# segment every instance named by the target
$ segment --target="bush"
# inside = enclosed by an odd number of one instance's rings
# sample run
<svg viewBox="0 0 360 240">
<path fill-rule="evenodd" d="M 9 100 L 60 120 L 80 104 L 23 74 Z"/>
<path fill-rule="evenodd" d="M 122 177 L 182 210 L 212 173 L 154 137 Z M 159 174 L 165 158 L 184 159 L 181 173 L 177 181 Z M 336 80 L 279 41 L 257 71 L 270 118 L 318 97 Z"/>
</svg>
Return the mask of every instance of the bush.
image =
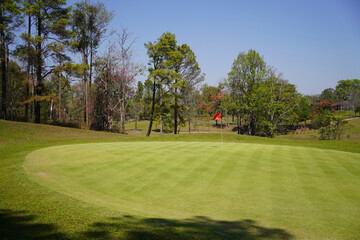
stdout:
<svg viewBox="0 0 360 240">
<path fill-rule="evenodd" d="M 326 126 L 330 125 L 330 124 L 334 117 L 334 114 L 330 111 L 325 109 L 313 116 L 313 119 L 311 120 L 311 124 L 314 129 L 319 129 Z"/>
<path fill-rule="evenodd" d="M 315 104 L 313 110 L 312 115 L 312 119 L 311 123 L 313 128 L 317 129 L 328 126 L 333 120 L 333 119 L 335 112 L 334 105 L 327 100 L 325 100 Z"/>
<path fill-rule="evenodd" d="M 360 116 L 360 105 L 358 105 L 355 109 L 355 116 L 356 116 L 358 112 Z"/>
<path fill-rule="evenodd" d="M 51 125 L 65 127 L 73 128 L 77 128 L 81 129 L 81 122 L 75 121 L 68 121 L 70 122 L 64 121 L 53 121 L 49 123 Z"/>
<path fill-rule="evenodd" d="M 347 123 L 347 122 L 339 118 L 333 117 L 333 116 L 329 118 L 330 123 L 327 126 L 323 127 L 320 128 L 319 133 L 320 136 L 319 137 L 320 140 L 340 140 L 341 137 L 344 131 L 345 124 Z"/>
</svg>

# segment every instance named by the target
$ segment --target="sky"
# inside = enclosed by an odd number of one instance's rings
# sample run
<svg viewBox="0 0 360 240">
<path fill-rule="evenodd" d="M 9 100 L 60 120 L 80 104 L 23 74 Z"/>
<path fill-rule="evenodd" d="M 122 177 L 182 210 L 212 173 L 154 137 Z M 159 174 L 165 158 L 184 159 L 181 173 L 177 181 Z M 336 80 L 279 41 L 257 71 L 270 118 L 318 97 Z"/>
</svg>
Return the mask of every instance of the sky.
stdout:
<svg viewBox="0 0 360 240">
<path fill-rule="evenodd" d="M 165 32 L 171 32 L 175 35 L 179 45 L 184 43 L 190 46 L 196 56 L 202 72 L 206 74 L 205 83 L 216 87 L 222 79 L 226 78 L 233 62 L 239 53 L 254 49 L 262 56 L 267 64 L 276 68 L 279 73 L 283 73 L 283 77 L 296 86 L 298 91 L 303 94 L 320 94 L 325 88 L 335 88 L 338 81 L 344 79 L 360 78 L 360 0 L 220 0 L 183 0 L 179 1 L 163 0 L 104 0 L 106 8 L 114 12 L 114 18 L 108 28 L 120 32 L 123 26 L 137 38 L 134 47 L 134 60 L 146 66 L 149 60 L 143 43 L 154 42 Z M 145 80 L 146 76 L 141 76 L 138 80 Z"/>
</svg>

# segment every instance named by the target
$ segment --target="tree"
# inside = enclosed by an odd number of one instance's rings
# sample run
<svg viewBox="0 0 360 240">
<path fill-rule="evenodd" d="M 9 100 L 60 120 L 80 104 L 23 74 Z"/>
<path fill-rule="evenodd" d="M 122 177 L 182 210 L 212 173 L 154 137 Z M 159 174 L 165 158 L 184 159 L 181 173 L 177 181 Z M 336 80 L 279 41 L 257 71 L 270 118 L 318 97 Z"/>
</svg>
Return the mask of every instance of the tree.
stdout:
<svg viewBox="0 0 360 240">
<path fill-rule="evenodd" d="M 176 51 L 177 47 L 175 37 L 176 36 L 168 32 L 163 34 L 158 40 L 153 43 L 150 42 L 144 46 L 147 48 L 147 53 L 150 59 L 149 62 L 149 69 L 148 67 L 149 74 L 148 78 L 152 84 L 151 94 L 152 93 L 151 101 L 150 114 L 150 121 L 147 136 L 150 136 L 154 119 L 155 107 L 163 98 L 167 96 L 172 89 L 173 88 L 172 84 L 174 81 L 174 79 L 179 79 L 181 75 L 179 73 L 175 72 L 173 68 L 174 64 L 174 60 L 180 53 Z M 163 93 L 162 90 L 163 87 L 168 87 Z M 160 95 L 155 94 L 160 90 Z M 176 87 L 181 83 L 177 82 Z"/>
<path fill-rule="evenodd" d="M 275 74 L 271 69 L 269 72 L 269 76 L 264 83 L 257 85 L 256 90 L 252 94 L 253 98 L 251 102 L 255 104 L 252 106 L 256 112 L 257 117 L 260 129 L 264 131 L 269 137 L 274 137 L 278 128 L 278 127 L 281 122 L 290 121 L 295 113 L 297 100 L 298 100 L 298 94 L 294 85 L 290 84 L 286 81 L 281 78 L 281 74 L 277 76 Z"/>
<path fill-rule="evenodd" d="M 186 112 L 187 107 L 183 105 L 182 98 L 188 83 L 189 90 L 190 89 L 203 79 L 195 55 L 192 51 L 189 46 L 185 44 L 178 46 L 174 35 L 166 31 L 156 42 L 145 44 L 150 59 L 148 71 L 149 71 L 149 78 L 153 82 L 152 97 L 152 103 L 150 115 L 150 122 L 147 136 L 151 134 L 152 123 L 154 116 L 156 104 L 159 104 L 160 110 L 160 119 L 162 116 L 162 99 L 170 96 L 172 101 L 174 134 L 178 134 L 178 126 L 184 122 L 184 114 L 180 115 L 180 113 Z"/>
<path fill-rule="evenodd" d="M 237 97 L 246 110 L 251 135 L 255 135 L 257 133 L 258 129 L 259 120 L 256 114 L 256 107 L 254 106 L 254 102 L 257 98 L 256 97 L 256 89 L 260 83 L 264 82 L 267 76 L 267 71 L 266 64 L 263 59 L 255 50 L 249 50 L 247 53 L 241 52 L 237 57 L 233 63 L 231 71 L 228 74 L 228 83 L 233 95 Z"/>
<path fill-rule="evenodd" d="M 185 113 L 186 114 L 186 118 L 188 122 L 188 132 L 191 133 L 191 122 L 195 123 L 195 128 L 196 126 L 196 117 L 198 114 L 198 107 L 201 102 L 201 96 L 198 90 L 197 90 L 193 87 L 187 86 L 187 87 L 183 92 L 183 98 L 182 96 L 183 101 L 183 105 L 187 107 L 187 109 Z"/>
<path fill-rule="evenodd" d="M 178 127 L 179 125 L 178 118 L 180 119 L 180 123 L 184 123 L 184 114 L 180 115 L 181 112 L 187 112 L 188 108 L 184 103 L 179 105 L 179 101 L 187 97 L 186 94 L 194 88 L 196 84 L 197 84 L 204 80 L 204 75 L 201 74 L 201 70 L 196 60 L 196 56 L 187 44 L 183 44 L 177 47 L 177 51 L 173 51 L 171 57 L 174 63 L 174 68 L 175 72 L 180 74 L 179 78 L 175 78 L 173 85 L 174 89 L 173 93 L 174 97 L 174 134 L 178 134 Z M 180 88 L 180 95 L 178 92 L 178 88 Z"/>
<path fill-rule="evenodd" d="M 34 60 L 33 55 L 35 55 L 35 50 L 34 46 L 35 42 L 31 35 L 32 20 L 33 16 L 32 17 L 31 11 L 27 11 L 26 6 L 24 10 L 24 15 L 28 16 L 27 17 L 27 27 L 28 31 L 27 32 L 22 34 L 21 36 L 24 41 L 25 39 L 25 45 L 21 45 L 17 47 L 17 51 L 18 55 L 22 57 L 24 62 L 26 62 L 27 66 L 26 87 L 26 99 L 28 100 L 30 97 L 30 85 L 31 87 L 31 97 L 33 96 L 34 92 L 34 87 L 35 85 L 34 78 L 31 73 L 31 69 L 34 64 Z M 25 121 L 28 121 L 29 105 L 29 103 L 25 103 Z M 30 4 L 29 5 L 33 4 L 33 0 L 28 0 L 24 3 Z M 34 111 L 31 111 L 31 117 L 33 112 Z"/>
<path fill-rule="evenodd" d="M 92 81 L 94 58 L 96 52 L 106 34 L 108 24 L 113 19 L 113 12 L 107 11 L 103 3 L 99 2 L 91 5 L 87 0 L 82 1 L 77 3 L 76 2 L 71 21 L 72 30 L 76 33 L 74 46 L 74 50 L 82 55 L 82 63 L 89 67 L 83 71 L 83 81 L 85 86 L 84 103 L 84 121 L 88 123 L 89 116 L 90 96 L 90 89 Z"/>
<path fill-rule="evenodd" d="M 17 1 L 11 0 L 2 0 L 0 7 L 0 53 L 1 67 L 2 91 L 1 110 L 1 114 L 4 119 L 7 119 L 7 96 L 8 90 L 7 69 L 8 57 L 9 59 L 8 52 L 8 45 L 12 43 L 14 36 L 13 32 L 17 27 L 21 25 L 22 21 L 19 8 Z"/>
<path fill-rule="evenodd" d="M 12 120 L 20 120 L 22 115 L 21 116 L 22 110 L 22 104 L 25 99 L 25 90 L 26 86 L 25 77 L 25 72 L 21 70 L 21 68 L 15 61 L 10 61 L 7 65 L 7 75 L 10 80 L 7 87 L 7 119 Z"/>
<path fill-rule="evenodd" d="M 121 77 L 118 88 L 119 90 L 118 99 L 120 103 L 120 115 L 121 129 L 121 133 L 125 133 L 126 108 L 126 99 L 129 93 L 134 94 L 130 90 L 132 86 L 135 82 L 135 77 L 139 72 L 141 68 L 137 65 L 133 63 L 132 56 L 132 47 L 135 41 L 136 40 L 132 38 L 132 34 L 128 32 L 126 28 L 122 28 L 122 32 L 118 36 L 117 42 L 118 44 L 118 53 L 120 57 L 120 77 Z"/>
<path fill-rule="evenodd" d="M 51 49 L 53 53 L 51 54 L 55 63 L 59 64 L 55 67 L 54 72 L 57 76 L 58 82 L 58 110 L 58 120 L 61 121 L 61 112 L 62 88 L 62 83 L 63 75 L 62 73 L 64 69 L 64 67 L 66 63 L 70 64 L 70 59 L 69 57 L 65 55 L 64 51 L 65 49 L 65 45 L 61 43 L 55 42 L 49 46 L 49 49 Z"/>
<path fill-rule="evenodd" d="M 103 56 L 98 58 L 96 64 L 96 72 L 97 74 L 95 88 L 96 86 L 95 94 L 93 123 L 91 124 L 92 128 L 99 130 L 112 130 L 113 116 L 119 106 L 119 108 L 121 123 L 121 133 L 125 133 L 125 112 L 127 108 L 126 103 L 128 98 L 132 97 L 134 94 L 134 89 L 135 77 L 138 73 L 139 69 L 131 60 L 130 52 L 124 52 L 124 49 L 126 42 L 123 42 L 124 45 L 116 45 L 114 42 L 109 44 L 108 53 Z"/>
<path fill-rule="evenodd" d="M 67 4 L 65 0 L 51 0 L 53 1 L 38 0 L 33 3 L 31 2 L 23 2 L 25 13 L 35 17 L 36 33 L 34 39 L 35 44 L 36 42 L 34 59 L 36 80 L 35 95 L 35 122 L 40 124 L 40 119 L 41 107 L 40 102 L 48 99 L 46 96 L 42 97 L 45 90 L 43 81 L 46 76 L 54 71 L 53 66 L 46 66 L 45 61 L 48 57 L 51 51 L 50 47 L 51 43 L 56 41 L 61 42 L 69 38 L 71 34 L 71 31 L 67 30 L 69 17 L 70 17 L 70 7 L 63 7 Z"/>
<path fill-rule="evenodd" d="M 237 58 L 233 63 L 231 72 L 229 72 L 227 85 L 230 87 L 231 95 L 235 98 L 235 102 L 239 104 L 239 113 L 244 115 L 248 124 L 250 134 L 255 136 L 260 129 L 269 136 L 274 137 L 280 123 L 288 121 L 294 118 L 296 103 L 298 98 L 298 94 L 294 85 L 290 84 L 282 78 L 282 74 L 276 74 L 276 71 L 271 67 L 267 67 L 264 61 L 257 52 L 249 49 L 248 53 L 240 53 Z"/>
<path fill-rule="evenodd" d="M 305 124 L 307 120 L 311 118 L 311 108 L 310 104 L 306 98 L 304 97 L 303 97 L 299 100 L 296 112 L 298 116 L 300 122 L 301 121 L 305 121 Z"/>
<path fill-rule="evenodd" d="M 204 114 L 209 115 L 207 114 L 213 115 L 220 110 L 221 99 L 225 96 L 222 93 L 222 89 L 218 87 L 213 87 L 206 84 L 204 84 L 201 89 L 202 95 L 202 102 L 198 107 L 202 112 Z M 217 119 L 216 121 L 216 126 L 217 124 Z"/>
<path fill-rule="evenodd" d="M 144 99 L 143 101 L 144 93 L 144 86 L 142 82 L 140 81 L 138 81 L 136 91 L 134 98 L 134 106 L 135 124 L 135 130 L 137 130 L 137 125 L 139 118 L 139 116 L 141 120 L 141 111 L 142 107 L 144 104 Z"/>
<path fill-rule="evenodd" d="M 335 92 L 333 88 L 328 88 L 324 90 L 323 90 L 320 96 L 320 100 L 327 100 L 331 102 L 332 102 L 336 99 Z"/>
<path fill-rule="evenodd" d="M 338 83 L 336 87 L 335 93 L 338 99 L 342 99 L 347 101 L 350 102 L 351 106 L 351 110 L 355 110 L 355 109 L 359 102 L 360 96 L 360 80 L 358 79 L 349 79 L 345 80 L 342 80 L 338 81 Z"/>
</svg>

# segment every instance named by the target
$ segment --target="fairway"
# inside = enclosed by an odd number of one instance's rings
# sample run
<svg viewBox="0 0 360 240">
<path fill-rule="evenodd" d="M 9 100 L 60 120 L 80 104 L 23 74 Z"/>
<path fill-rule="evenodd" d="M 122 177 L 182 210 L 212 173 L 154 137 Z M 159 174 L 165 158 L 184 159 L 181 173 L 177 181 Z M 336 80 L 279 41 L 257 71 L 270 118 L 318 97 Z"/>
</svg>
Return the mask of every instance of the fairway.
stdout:
<svg viewBox="0 0 360 240">
<path fill-rule="evenodd" d="M 180 219 L 201 216 L 229 221 L 248 219 L 255 220 L 265 226 L 283 229 L 301 239 L 340 239 L 344 236 L 349 239 L 354 239 L 360 235 L 360 154 L 311 148 L 258 144 L 234 143 L 180 142 L 120 142 L 116 143 L 98 143 L 57 146 L 40 149 L 29 154 L 24 163 L 25 170 L 31 179 L 57 192 L 85 202 L 117 210 L 123 214 Z"/>
</svg>

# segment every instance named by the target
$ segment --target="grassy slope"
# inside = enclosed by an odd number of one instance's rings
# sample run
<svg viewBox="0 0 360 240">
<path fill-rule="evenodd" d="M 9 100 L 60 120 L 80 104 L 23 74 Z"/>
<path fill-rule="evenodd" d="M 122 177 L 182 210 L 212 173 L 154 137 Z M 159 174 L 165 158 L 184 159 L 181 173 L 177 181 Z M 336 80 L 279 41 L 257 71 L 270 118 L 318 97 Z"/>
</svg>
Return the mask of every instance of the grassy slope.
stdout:
<svg viewBox="0 0 360 240">
<path fill-rule="evenodd" d="M 236 238 L 255 239 L 262 235 L 264 239 L 287 239 L 291 237 L 285 230 L 269 228 L 251 220 L 230 221 L 225 222 L 207 218 L 193 218 L 184 220 L 166 219 L 151 219 L 138 216 L 124 216 L 117 211 L 84 203 L 46 189 L 29 180 L 22 167 L 26 155 L 34 150 L 49 146 L 65 144 L 71 144 L 87 142 L 122 141 L 141 141 L 145 140 L 154 141 L 219 141 L 220 134 L 184 134 L 177 136 L 156 136 L 146 140 L 142 137 L 124 136 L 116 134 L 95 132 L 34 124 L 10 122 L 0 120 L 0 238 L 7 239 L 40 239 L 109 238 L 119 234 L 127 239 L 149 238 L 154 239 L 166 239 L 170 237 L 181 239 L 187 239 L 195 237 L 202 239 L 217 238 L 222 239 L 227 238 L 232 239 Z M 342 150 L 354 152 L 360 152 L 360 142 L 352 141 L 324 142 L 312 141 L 308 138 L 288 140 L 292 138 L 264 139 L 244 136 L 224 135 L 224 141 L 263 143 L 276 144 L 286 144 Z"/>
</svg>

